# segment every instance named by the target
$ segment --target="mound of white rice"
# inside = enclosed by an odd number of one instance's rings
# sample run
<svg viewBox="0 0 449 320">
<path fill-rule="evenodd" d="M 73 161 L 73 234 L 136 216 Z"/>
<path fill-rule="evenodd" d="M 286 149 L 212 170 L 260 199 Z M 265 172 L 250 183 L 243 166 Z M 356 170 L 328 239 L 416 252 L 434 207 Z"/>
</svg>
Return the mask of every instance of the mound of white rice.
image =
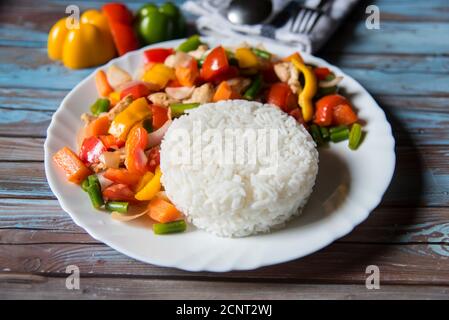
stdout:
<svg viewBox="0 0 449 320">
<path fill-rule="evenodd" d="M 240 237 L 262 232 L 268 232 L 271 228 L 280 227 L 293 216 L 299 214 L 312 191 L 318 170 L 318 154 L 314 142 L 308 132 L 291 117 L 273 106 L 242 100 L 232 100 L 206 104 L 191 110 L 185 115 L 175 120 L 166 133 L 161 146 L 161 159 L 162 183 L 169 198 L 179 210 L 183 212 L 189 221 L 199 228 L 220 236 L 229 237 Z"/>
</svg>

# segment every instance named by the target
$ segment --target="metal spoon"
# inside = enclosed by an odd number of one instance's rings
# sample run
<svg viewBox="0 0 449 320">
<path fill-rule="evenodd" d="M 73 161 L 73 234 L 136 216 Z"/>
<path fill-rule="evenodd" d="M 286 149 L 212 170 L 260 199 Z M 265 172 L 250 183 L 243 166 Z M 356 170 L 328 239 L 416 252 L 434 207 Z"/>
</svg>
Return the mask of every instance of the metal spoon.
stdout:
<svg viewBox="0 0 449 320">
<path fill-rule="evenodd" d="M 230 4 L 227 10 L 227 17 L 230 22 L 234 24 L 249 24 L 247 25 L 257 24 L 262 22 L 268 18 L 272 12 L 272 0 L 233 0 Z"/>
</svg>

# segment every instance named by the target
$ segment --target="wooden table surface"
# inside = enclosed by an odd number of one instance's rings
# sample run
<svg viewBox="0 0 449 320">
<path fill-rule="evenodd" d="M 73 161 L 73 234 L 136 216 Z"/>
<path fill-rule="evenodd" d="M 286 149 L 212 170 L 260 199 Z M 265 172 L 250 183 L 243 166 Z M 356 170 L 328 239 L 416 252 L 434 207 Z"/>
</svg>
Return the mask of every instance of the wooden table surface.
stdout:
<svg viewBox="0 0 449 320">
<path fill-rule="evenodd" d="M 342 26 L 336 35 L 318 55 L 337 65 L 364 85 L 385 111 L 392 125 L 397 145 L 397 168 L 392 182 L 380 206 L 350 234 L 324 249 L 302 259 L 251 271 L 222 273 L 199 272 L 195 273 L 145 264 L 132 259 L 93 239 L 63 212 L 46 182 L 43 163 L 43 146 L 47 127 L 54 112 L 65 95 L 92 70 L 70 71 L 48 60 L 46 53 L 46 37 L 51 24 L 63 15 L 67 4 L 78 4 L 81 9 L 101 6 L 101 2 L 73 1 L 18 1 L 2 1 L 0 12 L 0 298 L 239 298 L 256 299 L 341 298 L 449 298 L 449 76 L 449 2 L 445 0 L 426 1 L 386 0 L 363 2 Z M 365 29 L 365 6 L 374 3 L 381 9 L 381 30 Z M 67 265 L 79 265 L 81 273 L 81 290 L 67 290 L 65 286 Z M 365 286 L 367 265 L 377 265 L 380 269 L 380 290 L 368 290 Z M 136 8 L 142 4 L 134 0 L 129 7 Z"/>
</svg>

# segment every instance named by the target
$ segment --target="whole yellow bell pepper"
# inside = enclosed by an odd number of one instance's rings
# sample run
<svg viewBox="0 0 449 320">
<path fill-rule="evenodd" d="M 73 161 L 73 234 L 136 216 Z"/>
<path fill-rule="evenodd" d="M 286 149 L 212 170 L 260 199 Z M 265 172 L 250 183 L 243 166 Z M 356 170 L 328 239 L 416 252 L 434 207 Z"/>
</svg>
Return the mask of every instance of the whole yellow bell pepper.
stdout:
<svg viewBox="0 0 449 320">
<path fill-rule="evenodd" d="M 239 67 L 242 68 L 254 68 L 258 66 L 259 62 L 257 56 L 248 48 L 238 48 L 235 53 L 235 57 L 238 61 Z"/>
<path fill-rule="evenodd" d="M 169 81 L 175 79 L 175 73 L 173 68 L 169 67 L 162 63 L 155 63 L 149 70 L 145 72 L 142 78 L 143 81 L 151 83 L 157 85 L 160 89 L 165 88 L 165 87 Z"/>
<path fill-rule="evenodd" d="M 143 97 L 133 101 L 129 106 L 115 117 L 108 131 L 110 135 L 111 134 L 120 140 L 125 141 L 127 136 L 133 125 L 151 115 L 151 112 L 147 100 Z"/>
<path fill-rule="evenodd" d="M 61 60 L 66 67 L 76 69 L 90 67 L 103 64 L 115 57 L 116 51 L 106 18 L 102 13 L 96 10 L 89 10 L 84 12 L 80 19 L 79 28 L 69 30 L 66 25 L 67 18 L 60 19 L 51 29 L 48 36 L 48 55 L 51 60 Z"/>
<path fill-rule="evenodd" d="M 154 177 L 138 192 L 135 196 L 136 199 L 142 201 L 147 200 L 151 200 L 161 189 L 161 181 L 160 183 L 161 175 L 161 171 L 159 167 L 157 167 L 155 173 Z"/>
<path fill-rule="evenodd" d="M 307 66 L 302 62 L 300 62 L 296 57 L 290 60 L 298 70 L 303 73 L 305 82 L 304 88 L 301 92 L 298 97 L 298 103 L 301 108 L 304 121 L 308 122 L 312 120 L 314 112 L 313 101 L 312 101 L 317 91 L 317 82 L 316 77 L 312 69 Z"/>
</svg>

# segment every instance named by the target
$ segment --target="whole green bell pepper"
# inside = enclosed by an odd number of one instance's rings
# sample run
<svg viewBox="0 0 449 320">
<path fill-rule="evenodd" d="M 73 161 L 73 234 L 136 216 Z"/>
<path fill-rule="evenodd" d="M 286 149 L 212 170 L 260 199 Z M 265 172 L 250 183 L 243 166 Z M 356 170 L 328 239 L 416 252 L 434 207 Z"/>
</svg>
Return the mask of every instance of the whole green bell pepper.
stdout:
<svg viewBox="0 0 449 320">
<path fill-rule="evenodd" d="M 143 6 L 137 11 L 134 26 L 135 24 L 135 29 L 143 45 L 145 45 L 172 39 L 184 37 L 186 32 L 186 23 L 184 18 L 177 6 L 170 2 L 166 2 L 159 7 L 151 3 L 149 3 Z"/>
</svg>

